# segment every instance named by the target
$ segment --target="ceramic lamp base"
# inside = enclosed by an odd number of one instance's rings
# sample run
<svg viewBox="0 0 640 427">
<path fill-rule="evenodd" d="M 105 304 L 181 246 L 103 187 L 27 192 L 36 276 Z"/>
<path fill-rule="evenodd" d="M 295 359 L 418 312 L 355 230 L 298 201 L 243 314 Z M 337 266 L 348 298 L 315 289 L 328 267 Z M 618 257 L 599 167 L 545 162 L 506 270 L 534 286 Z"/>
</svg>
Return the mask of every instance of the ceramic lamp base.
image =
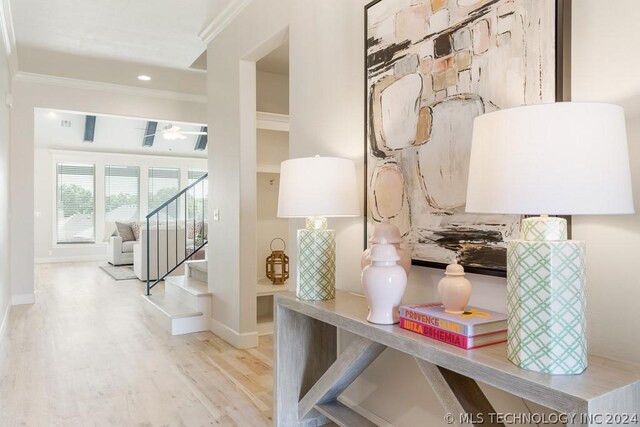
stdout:
<svg viewBox="0 0 640 427">
<path fill-rule="evenodd" d="M 507 274 L 508 336 L 507 355 L 509 360 L 521 368 L 543 373 L 556 375 L 579 374 L 587 368 L 585 303 L 585 242 L 568 240 L 560 241 L 546 241 L 514 240 L 507 243 Z"/>
<path fill-rule="evenodd" d="M 335 231 L 324 229 L 308 229 L 298 230 L 297 236 L 299 253 L 297 275 L 297 298 L 304 300 L 329 300 L 335 298 Z"/>
</svg>

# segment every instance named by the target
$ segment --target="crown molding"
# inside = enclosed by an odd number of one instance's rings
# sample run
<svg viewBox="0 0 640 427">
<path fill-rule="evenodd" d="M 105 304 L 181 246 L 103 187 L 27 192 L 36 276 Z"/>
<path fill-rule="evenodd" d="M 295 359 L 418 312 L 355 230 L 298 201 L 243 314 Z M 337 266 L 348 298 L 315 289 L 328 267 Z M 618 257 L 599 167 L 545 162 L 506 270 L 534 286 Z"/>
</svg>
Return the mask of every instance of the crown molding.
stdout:
<svg viewBox="0 0 640 427">
<path fill-rule="evenodd" d="M 19 82 L 32 83 L 60 87 L 87 90 L 93 90 L 117 94 L 141 96 L 180 101 L 200 103 L 207 104 L 207 96 L 179 92 L 145 88 L 116 84 L 54 76 L 18 71 L 14 77 L 14 81 Z"/>
<path fill-rule="evenodd" d="M 222 11 L 222 12 L 213 19 L 197 36 L 207 45 L 229 25 L 249 4 L 253 0 L 232 0 Z"/>
<path fill-rule="evenodd" d="M 0 0 L 0 36 L 2 39 L 4 50 L 8 60 L 11 75 L 14 76 L 18 71 L 18 61 L 16 49 L 16 43 L 12 17 L 10 4 L 10 0 Z"/>
</svg>

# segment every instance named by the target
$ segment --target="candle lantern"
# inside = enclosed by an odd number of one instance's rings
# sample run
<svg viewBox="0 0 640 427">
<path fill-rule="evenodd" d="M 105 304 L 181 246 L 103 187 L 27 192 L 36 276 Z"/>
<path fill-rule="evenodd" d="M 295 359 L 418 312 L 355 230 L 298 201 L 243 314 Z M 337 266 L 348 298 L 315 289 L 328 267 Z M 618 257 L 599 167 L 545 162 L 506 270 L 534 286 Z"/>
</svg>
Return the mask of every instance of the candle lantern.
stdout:
<svg viewBox="0 0 640 427">
<path fill-rule="evenodd" d="M 266 277 L 275 285 L 282 285 L 289 277 L 289 257 L 285 254 L 286 244 L 282 238 L 274 238 L 270 243 L 271 254 L 266 259 Z M 273 243 L 277 240 L 281 241 L 283 245 L 283 250 L 273 250 Z"/>
</svg>

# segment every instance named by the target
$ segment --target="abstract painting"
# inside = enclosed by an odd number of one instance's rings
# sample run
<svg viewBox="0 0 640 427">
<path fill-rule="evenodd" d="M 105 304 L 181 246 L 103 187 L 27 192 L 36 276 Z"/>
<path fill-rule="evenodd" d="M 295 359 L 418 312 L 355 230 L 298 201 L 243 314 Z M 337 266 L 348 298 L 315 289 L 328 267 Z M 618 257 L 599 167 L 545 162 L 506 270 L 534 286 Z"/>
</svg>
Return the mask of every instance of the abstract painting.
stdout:
<svg viewBox="0 0 640 427">
<path fill-rule="evenodd" d="M 387 219 L 399 227 L 407 245 L 411 247 L 414 264 L 442 267 L 456 259 L 470 271 L 501 275 L 506 271 L 506 240 L 519 236 L 520 217 L 513 215 L 478 215 L 465 212 L 466 192 L 473 118 L 506 107 L 556 101 L 556 0 L 377 0 L 365 7 L 366 37 L 366 100 L 367 234 L 380 221 Z"/>
</svg>

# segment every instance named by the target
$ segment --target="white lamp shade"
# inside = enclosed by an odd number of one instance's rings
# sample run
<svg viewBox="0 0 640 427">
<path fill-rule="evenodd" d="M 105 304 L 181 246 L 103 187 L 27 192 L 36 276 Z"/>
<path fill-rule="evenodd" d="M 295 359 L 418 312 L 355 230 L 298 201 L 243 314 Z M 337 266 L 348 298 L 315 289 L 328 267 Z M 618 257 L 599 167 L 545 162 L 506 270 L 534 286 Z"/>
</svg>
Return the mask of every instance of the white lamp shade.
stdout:
<svg viewBox="0 0 640 427">
<path fill-rule="evenodd" d="M 634 213 L 624 114 L 622 107 L 600 103 L 571 103 L 567 102 L 526 106 L 502 110 L 477 117 L 474 122 L 466 206 L 466 212 L 482 213 L 579 215 L 586 214 L 621 214 Z"/>
<path fill-rule="evenodd" d="M 321 216 L 327 217 L 360 216 L 355 165 L 352 160 L 340 158 L 315 156 L 317 157 L 298 158 L 284 161 L 281 165 L 278 207 L 278 217 L 298 217 Z"/>
</svg>

